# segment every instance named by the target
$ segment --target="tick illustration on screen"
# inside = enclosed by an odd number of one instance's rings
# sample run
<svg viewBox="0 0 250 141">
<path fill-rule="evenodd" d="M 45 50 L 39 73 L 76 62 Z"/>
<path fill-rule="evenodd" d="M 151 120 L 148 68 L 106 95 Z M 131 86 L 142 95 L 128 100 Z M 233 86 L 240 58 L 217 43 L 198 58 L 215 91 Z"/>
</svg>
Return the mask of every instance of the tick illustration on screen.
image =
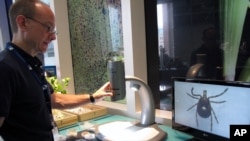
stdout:
<svg viewBox="0 0 250 141">
<path fill-rule="evenodd" d="M 219 104 L 227 102 L 225 100 L 221 101 L 213 101 L 210 99 L 215 98 L 216 98 L 221 96 L 227 92 L 228 88 L 225 89 L 222 93 L 215 95 L 207 97 L 207 90 L 203 90 L 203 94 L 194 94 L 194 88 L 191 89 L 191 95 L 190 93 L 186 93 L 188 96 L 194 99 L 196 99 L 199 101 L 193 105 L 189 108 L 186 110 L 188 111 L 195 107 L 195 106 L 197 107 L 196 112 L 196 120 L 197 128 L 199 125 L 197 115 L 198 117 L 198 115 L 203 118 L 209 118 L 210 116 L 211 122 L 211 132 L 212 130 L 213 122 L 212 118 L 213 115 L 218 125 L 219 122 L 216 115 L 214 110 L 211 105 L 211 103 Z"/>
</svg>

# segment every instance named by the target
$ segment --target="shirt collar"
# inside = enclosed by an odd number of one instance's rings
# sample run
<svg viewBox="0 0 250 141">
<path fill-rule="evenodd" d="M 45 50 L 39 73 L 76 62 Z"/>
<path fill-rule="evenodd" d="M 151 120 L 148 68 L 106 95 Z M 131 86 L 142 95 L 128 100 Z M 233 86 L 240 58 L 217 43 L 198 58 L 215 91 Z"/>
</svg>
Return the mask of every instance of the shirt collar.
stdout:
<svg viewBox="0 0 250 141">
<path fill-rule="evenodd" d="M 20 47 L 13 43 L 9 43 L 9 45 L 13 47 L 27 62 L 28 63 L 33 67 L 40 67 L 42 66 L 42 62 L 36 57 L 34 57 L 30 55 L 20 48 Z"/>
</svg>

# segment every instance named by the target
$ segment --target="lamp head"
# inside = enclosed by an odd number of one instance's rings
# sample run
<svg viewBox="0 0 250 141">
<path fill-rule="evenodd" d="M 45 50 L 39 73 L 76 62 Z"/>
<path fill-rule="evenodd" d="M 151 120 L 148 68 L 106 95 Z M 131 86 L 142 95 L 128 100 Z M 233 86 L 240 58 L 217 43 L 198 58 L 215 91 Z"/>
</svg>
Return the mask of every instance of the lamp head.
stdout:
<svg viewBox="0 0 250 141">
<path fill-rule="evenodd" d="M 130 88 L 135 91 L 139 91 L 139 90 L 141 86 L 138 84 L 134 83 L 130 83 Z"/>
</svg>

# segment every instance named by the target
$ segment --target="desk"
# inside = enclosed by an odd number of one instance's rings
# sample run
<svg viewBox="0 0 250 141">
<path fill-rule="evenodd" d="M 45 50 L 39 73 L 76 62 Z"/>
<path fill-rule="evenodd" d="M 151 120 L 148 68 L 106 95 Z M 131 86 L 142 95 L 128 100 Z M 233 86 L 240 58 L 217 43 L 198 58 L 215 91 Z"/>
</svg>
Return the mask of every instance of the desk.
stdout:
<svg viewBox="0 0 250 141">
<path fill-rule="evenodd" d="M 184 141 L 193 137 L 191 136 L 178 131 L 172 129 L 171 127 L 163 125 L 159 125 L 159 126 L 163 131 L 167 132 L 168 135 L 166 141 Z M 123 116 L 117 115 L 113 115 L 107 114 L 109 115 L 106 115 L 93 119 L 95 122 L 95 124 L 102 124 L 115 121 L 121 121 L 119 120 L 126 121 L 138 121 L 138 120 L 131 118 Z M 68 131 L 73 129 L 77 131 L 81 131 L 81 129 L 79 125 L 77 124 L 73 125 L 72 126 L 59 129 L 59 134 L 66 135 Z"/>
</svg>

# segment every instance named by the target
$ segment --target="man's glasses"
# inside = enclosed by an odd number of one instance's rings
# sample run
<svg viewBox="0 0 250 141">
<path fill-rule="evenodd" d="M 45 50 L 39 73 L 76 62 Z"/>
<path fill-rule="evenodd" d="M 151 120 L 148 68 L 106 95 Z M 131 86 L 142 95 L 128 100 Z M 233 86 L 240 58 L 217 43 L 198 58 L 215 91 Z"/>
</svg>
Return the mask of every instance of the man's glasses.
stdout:
<svg viewBox="0 0 250 141">
<path fill-rule="evenodd" d="M 52 34 L 57 34 L 57 31 L 56 31 L 50 26 L 39 21 L 35 19 L 30 17 L 26 17 L 26 18 L 31 20 L 42 25 L 43 26 L 48 30 L 46 31 Z"/>
</svg>

